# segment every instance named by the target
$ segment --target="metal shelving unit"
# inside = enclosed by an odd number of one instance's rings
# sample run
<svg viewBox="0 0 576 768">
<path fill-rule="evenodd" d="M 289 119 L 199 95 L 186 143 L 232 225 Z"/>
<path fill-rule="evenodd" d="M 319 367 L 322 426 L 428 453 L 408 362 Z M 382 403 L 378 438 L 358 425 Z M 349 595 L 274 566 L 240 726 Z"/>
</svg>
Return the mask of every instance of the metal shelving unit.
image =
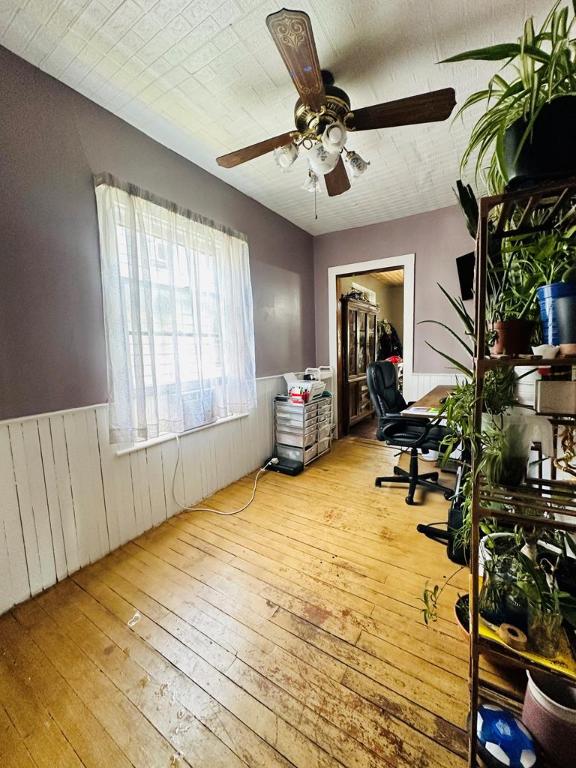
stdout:
<svg viewBox="0 0 576 768">
<path fill-rule="evenodd" d="M 482 454 L 479 444 L 474 452 L 472 467 L 473 477 L 477 478 L 473 485 L 470 579 L 470 696 L 469 767 L 474 768 L 478 765 L 476 726 L 478 707 L 481 701 L 489 701 L 519 712 L 520 700 L 480 679 L 480 655 L 488 654 L 525 669 L 538 669 L 559 675 L 573 682 L 576 678 L 576 666 L 569 645 L 557 663 L 528 652 L 515 651 L 505 645 L 481 622 L 478 611 L 480 587 L 479 560 L 480 522 L 487 518 L 501 519 L 517 525 L 544 526 L 564 530 L 576 530 L 576 483 L 562 480 L 530 479 L 517 489 L 490 486 L 477 470 Z M 561 228 L 576 223 L 576 177 L 562 181 L 543 184 L 534 188 L 481 199 L 476 249 L 475 301 L 476 357 L 474 366 L 476 395 L 474 414 L 475 431 L 481 431 L 485 374 L 489 371 L 503 367 L 537 366 L 564 367 L 576 366 L 576 357 L 532 360 L 524 358 L 490 358 L 483 356 L 486 345 L 486 315 L 487 271 L 489 239 L 496 240 Z M 574 519 L 569 522 L 560 522 L 553 518 L 555 512 Z M 526 515 L 527 508 L 541 512 L 540 516 Z M 576 425 L 575 418 L 561 420 L 570 425 Z M 528 222 L 536 220 L 537 226 Z"/>
</svg>

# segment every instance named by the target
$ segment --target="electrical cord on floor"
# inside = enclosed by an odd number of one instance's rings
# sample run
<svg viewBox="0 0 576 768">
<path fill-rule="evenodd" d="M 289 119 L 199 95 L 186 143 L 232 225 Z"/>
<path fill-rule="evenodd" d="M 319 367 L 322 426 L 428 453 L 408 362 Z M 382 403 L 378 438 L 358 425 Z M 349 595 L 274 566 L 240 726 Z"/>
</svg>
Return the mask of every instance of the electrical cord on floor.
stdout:
<svg viewBox="0 0 576 768">
<path fill-rule="evenodd" d="M 203 511 L 210 512 L 222 516 L 228 516 L 237 514 L 247 509 L 254 500 L 256 493 L 258 481 L 263 473 L 267 470 L 270 465 L 278 464 L 278 459 L 274 457 L 269 460 L 265 465 L 258 470 L 255 477 L 251 495 L 247 503 L 235 510 L 223 511 L 211 508 L 198 506 L 191 507 L 187 503 L 183 503 L 177 498 L 175 486 L 176 478 L 179 466 L 181 462 L 181 448 L 179 435 L 177 437 L 177 460 L 172 481 L 172 495 L 175 502 L 180 508 L 189 511 Z"/>
</svg>

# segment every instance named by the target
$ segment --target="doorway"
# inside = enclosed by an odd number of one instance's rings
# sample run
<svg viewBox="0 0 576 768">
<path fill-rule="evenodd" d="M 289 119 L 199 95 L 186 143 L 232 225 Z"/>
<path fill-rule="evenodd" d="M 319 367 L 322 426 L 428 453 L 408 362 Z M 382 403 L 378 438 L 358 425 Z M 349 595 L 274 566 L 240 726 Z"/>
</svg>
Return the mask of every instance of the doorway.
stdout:
<svg viewBox="0 0 576 768">
<path fill-rule="evenodd" d="M 333 267 L 328 270 L 329 286 L 330 364 L 337 372 L 336 405 L 339 438 L 348 434 L 375 439 L 376 425 L 367 385 L 367 367 L 372 361 L 391 358 L 396 362 L 405 387 L 409 388 L 412 372 L 414 269 L 414 255 L 408 255 L 392 259 L 385 259 Z"/>
</svg>

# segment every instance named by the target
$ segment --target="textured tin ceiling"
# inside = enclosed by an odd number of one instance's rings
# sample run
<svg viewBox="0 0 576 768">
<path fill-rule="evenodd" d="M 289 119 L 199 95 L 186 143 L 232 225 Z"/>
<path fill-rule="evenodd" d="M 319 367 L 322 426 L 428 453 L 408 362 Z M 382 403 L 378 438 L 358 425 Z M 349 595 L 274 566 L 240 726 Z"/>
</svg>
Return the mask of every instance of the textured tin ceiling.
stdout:
<svg viewBox="0 0 576 768">
<path fill-rule="evenodd" d="M 230 170 L 218 168 L 215 156 L 293 128 L 295 90 L 265 27 L 265 15 L 281 8 L 281 1 L 262 0 L 0 0 L 0 43 L 158 140 L 313 234 L 370 224 L 448 205 L 454 200 L 451 188 L 458 175 L 458 162 L 470 128 L 460 121 L 351 134 L 347 145 L 371 162 L 367 173 L 353 181 L 352 190 L 337 198 L 318 195 L 318 219 L 314 218 L 313 195 L 301 189 L 307 166 L 302 156 L 288 173 L 280 173 L 270 155 Z M 301 0 L 291 6 L 307 11 L 311 17 L 322 67 L 333 70 L 337 83 L 349 93 L 353 108 L 453 85 L 459 101 L 486 82 L 495 65 L 486 64 L 435 65 L 438 60 L 459 51 L 516 37 L 527 14 L 543 18 L 552 0 Z"/>
</svg>

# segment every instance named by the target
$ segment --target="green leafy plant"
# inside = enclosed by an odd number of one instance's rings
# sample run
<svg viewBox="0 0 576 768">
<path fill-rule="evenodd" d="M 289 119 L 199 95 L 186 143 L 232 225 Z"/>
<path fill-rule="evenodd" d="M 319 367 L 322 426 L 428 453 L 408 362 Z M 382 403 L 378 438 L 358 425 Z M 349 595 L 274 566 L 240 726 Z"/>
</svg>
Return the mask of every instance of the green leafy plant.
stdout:
<svg viewBox="0 0 576 768">
<path fill-rule="evenodd" d="M 540 286 L 562 281 L 572 282 L 576 277 L 576 227 L 560 232 L 556 230 L 514 238 L 514 243 L 520 258 L 520 262 L 528 277 L 527 278 L 536 289 Z"/>
<path fill-rule="evenodd" d="M 488 324 L 515 319 L 534 320 L 538 317 L 537 290 L 541 283 L 538 273 L 534 270 L 528 254 L 510 240 L 505 240 L 501 247 L 499 264 L 490 263 L 487 272 L 489 288 L 486 311 Z"/>
<path fill-rule="evenodd" d="M 501 191 L 509 179 L 504 154 L 504 137 L 507 129 L 521 117 L 526 123 L 517 153 L 530 138 L 535 122 L 544 106 L 555 99 L 576 93 L 576 39 L 573 34 L 576 12 L 576 0 L 572 1 L 572 8 L 560 7 L 560 0 L 554 5 L 540 28 L 536 32 L 532 17 L 525 22 L 523 33 L 517 41 L 467 51 L 446 59 L 443 63 L 479 60 L 504 62 L 503 70 L 512 72 L 507 80 L 502 71 L 491 77 L 487 88 L 471 94 L 457 113 L 457 117 L 479 104 L 485 103 L 487 108 L 473 128 L 468 145 L 462 158 L 462 168 L 466 167 L 475 155 L 475 173 L 477 180 L 485 170 L 488 184 L 494 193 Z"/>
<path fill-rule="evenodd" d="M 470 235 L 475 240 L 478 228 L 479 212 L 479 208 L 475 193 L 470 185 L 465 185 L 461 180 L 457 180 L 455 194 L 466 221 L 467 228 Z"/>
<path fill-rule="evenodd" d="M 502 421 L 500 425 L 493 424 L 482 432 L 482 458 L 479 464 L 479 469 L 486 477 L 489 483 L 510 487 L 518 486 L 525 479 L 528 457 L 528 451 L 521 428 L 515 424 L 506 424 Z"/>
<path fill-rule="evenodd" d="M 571 625 L 576 627 L 576 599 L 570 594 L 559 589 L 556 583 L 556 572 L 561 561 L 561 555 L 556 558 L 555 562 L 547 558 L 542 558 L 538 564 L 520 551 L 516 556 L 521 567 L 519 585 L 525 594 L 530 605 L 543 614 L 558 614 L 563 616 Z"/>
<path fill-rule="evenodd" d="M 464 568 L 460 567 L 446 579 L 441 587 L 437 584 L 430 588 L 426 586 L 423 592 L 422 601 L 424 606 L 421 610 L 425 624 L 428 625 L 433 622 L 437 621 L 438 615 L 438 602 L 443 592 L 451 581 Z"/>
</svg>

